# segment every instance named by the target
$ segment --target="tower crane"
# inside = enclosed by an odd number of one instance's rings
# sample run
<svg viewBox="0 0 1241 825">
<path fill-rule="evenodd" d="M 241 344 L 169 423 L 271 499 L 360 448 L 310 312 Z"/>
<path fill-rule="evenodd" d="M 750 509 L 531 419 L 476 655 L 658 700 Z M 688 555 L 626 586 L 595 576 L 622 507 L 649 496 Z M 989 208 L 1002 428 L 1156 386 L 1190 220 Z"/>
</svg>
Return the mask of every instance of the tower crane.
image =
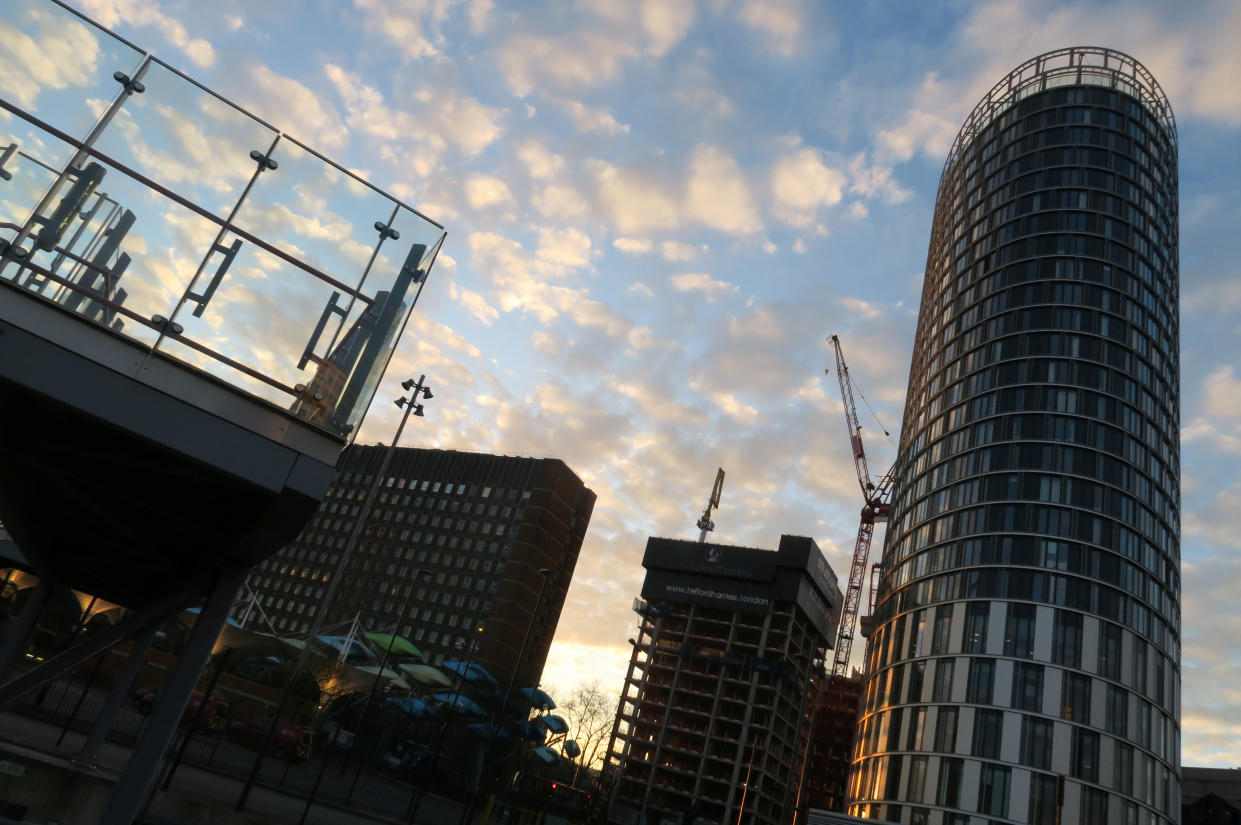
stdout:
<svg viewBox="0 0 1241 825">
<path fill-rule="evenodd" d="M 723 468 L 717 468 L 717 473 L 712 491 L 702 515 L 696 525 L 700 530 L 699 543 L 704 543 L 708 532 L 714 530 L 715 526 L 710 517 L 712 510 L 718 509 L 725 475 Z"/>
<path fill-rule="evenodd" d="M 888 471 L 876 483 L 872 481 L 862 440 L 862 431 L 853 397 L 853 386 L 838 336 L 833 334 L 829 339 L 835 352 L 835 361 L 857 477 L 864 499 L 840 624 L 832 672 L 833 676 L 847 676 L 853 639 L 858 623 L 858 615 L 875 524 L 887 521 L 890 511 L 892 472 Z M 862 635 L 868 635 L 864 626 Z"/>
</svg>

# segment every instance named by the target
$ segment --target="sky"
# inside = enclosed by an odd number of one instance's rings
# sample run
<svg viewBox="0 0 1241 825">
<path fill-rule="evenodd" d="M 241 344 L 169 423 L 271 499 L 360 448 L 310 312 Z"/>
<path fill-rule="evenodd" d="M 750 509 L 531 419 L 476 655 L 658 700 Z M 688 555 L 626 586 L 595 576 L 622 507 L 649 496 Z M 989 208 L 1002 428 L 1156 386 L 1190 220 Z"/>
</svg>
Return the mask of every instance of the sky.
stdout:
<svg viewBox="0 0 1241 825">
<path fill-rule="evenodd" d="M 599 497 L 542 681 L 565 691 L 595 679 L 609 692 L 621 688 L 648 535 L 691 537 L 719 466 L 727 472 L 713 540 L 774 549 L 782 533 L 812 536 L 837 572 L 846 575 L 861 506 L 827 336 L 839 333 L 855 381 L 878 418 L 861 409 L 872 468 L 890 466 L 898 432 L 937 182 L 958 125 L 990 86 L 1027 57 L 1068 45 L 1104 45 L 1130 53 L 1153 71 L 1175 108 L 1180 143 L 1183 504 L 1183 763 L 1219 766 L 1241 765 L 1241 556 L 1236 551 L 1241 525 L 1241 370 L 1240 187 L 1241 103 L 1241 5 L 1231 2 L 818 2 L 790 0 L 568 0 L 530 4 L 484 0 L 72 0 L 71 5 L 447 227 L 448 237 L 359 438 L 386 442 L 396 426 L 398 381 L 425 373 L 436 395 L 403 438 L 410 445 L 563 458 Z M 0 56 L 0 94 L 47 112 L 53 99 L 110 78 L 110 63 L 62 31 L 46 29 Z M 210 137 L 183 135 L 169 117 L 169 153 L 131 147 L 135 159 L 225 203 L 242 180 Z M 268 313 L 246 321 L 302 346 L 303 333 L 278 334 L 281 293 L 272 290 Z M 0 42 L 18 43 L 10 24 L 28 0 L 0 0 Z M 165 218 L 168 231 L 200 238 L 205 230 L 186 218 Z M 263 285 L 263 268 L 242 263 L 236 276 Z M 302 223 L 299 232 L 329 237 L 333 227 Z M 261 131 L 217 137 L 241 147 Z M 206 329 L 224 347 L 237 330 Z M 317 313 L 322 295 L 298 311 Z M 289 357 L 273 343 L 272 363 Z"/>
</svg>

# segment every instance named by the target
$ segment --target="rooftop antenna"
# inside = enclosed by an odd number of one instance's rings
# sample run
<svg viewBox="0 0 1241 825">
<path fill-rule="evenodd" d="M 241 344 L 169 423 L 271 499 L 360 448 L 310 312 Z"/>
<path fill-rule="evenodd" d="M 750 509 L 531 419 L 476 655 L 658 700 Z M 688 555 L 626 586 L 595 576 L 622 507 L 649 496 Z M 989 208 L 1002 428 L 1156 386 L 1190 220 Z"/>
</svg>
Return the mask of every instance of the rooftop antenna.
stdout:
<svg viewBox="0 0 1241 825">
<path fill-rule="evenodd" d="M 707 533 L 715 530 L 715 525 L 710 516 L 713 509 L 718 509 L 724 480 L 725 472 L 722 468 L 718 468 L 717 473 L 712 491 L 702 515 L 696 525 L 700 530 L 699 543 L 705 543 Z"/>
</svg>

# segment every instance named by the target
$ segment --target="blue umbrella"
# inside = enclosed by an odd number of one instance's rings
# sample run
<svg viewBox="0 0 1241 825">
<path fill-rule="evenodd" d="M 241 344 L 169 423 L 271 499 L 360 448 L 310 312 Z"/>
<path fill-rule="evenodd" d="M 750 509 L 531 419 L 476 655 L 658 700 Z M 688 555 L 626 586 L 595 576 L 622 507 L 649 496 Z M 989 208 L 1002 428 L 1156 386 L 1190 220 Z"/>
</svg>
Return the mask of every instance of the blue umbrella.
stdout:
<svg viewBox="0 0 1241 825">
<path fill-rule="evenodd" d="M 535 742 L 541 744 L 545 742 L 547 737 L 547 729 L 536 720 L 531 720 L 524 723 L 522 737 L 528 741 Z"/>
<path fill-rule="evenodd" d="M 446 705 L 460 715 L 484 718 L 488 715 L 485 710 L 470 698 L 449 693 L 441 693 L 430 697 L 442 705 Z"/>
<path fill-rule="evenodd" d="M 536 687 L 532 688 L 522 688 L 521 692 L 526 698 L 534 709 L 542 711 L 548 711 L 556 708 L 556 704 L 552 698 L 547 693 Z"/>
<path fill-rule="evenodd" d="M 563 749 L 565 755 L 572 759 L 577 758 L 581 753 L 580 747 L 576 741 L 570 740 L 564 742 Z"/>
<path fill-rule="evenodd" d="M 540 717 L 536 720 L 553 733 L 560 734 L 564 734 L 568 732 L 568 726 L 565 720 L 561 717 L 557 715 L 546 715 Z"/>
<path fill-rule="evenodd" d="M 421 700 L 414 697 L 391 697 L 387 699 L 390 704 L 415 719 L 425 719 L 431 717 L 433 714 L 431 707 Z"/>
<path fill-rule="evenodd" d="M 552 765 L 557 763 L 559 758 L 555 751 L 551 748 L 546 746 L 542 746 L 534 749 L 534 753 L 537 757 L 548 765 Z"/>
<path fill-rule="evenodd" d="M 439 666 L 444 670 L 458 676 L 463 676 L 466 682 L 473 684 L 483 684 L 493 687 L 498 687 L 498 682 L 486 669 L 475 663 L 466 664 L 458 661 L 445 661 Z"/>
</svg>

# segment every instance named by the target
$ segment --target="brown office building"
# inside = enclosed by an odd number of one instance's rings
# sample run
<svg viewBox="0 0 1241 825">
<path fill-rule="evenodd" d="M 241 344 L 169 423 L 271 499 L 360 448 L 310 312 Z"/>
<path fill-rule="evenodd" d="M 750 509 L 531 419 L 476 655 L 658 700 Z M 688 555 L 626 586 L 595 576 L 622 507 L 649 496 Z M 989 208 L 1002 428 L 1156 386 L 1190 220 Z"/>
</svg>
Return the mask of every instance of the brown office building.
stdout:
<svg viewBox="0 0 1241 825">
<path fill-rule="evenodd" d="M 474 627 L 485 627 L 475 661 L 488 668 L 503 685 L 513 671 L 526 632 L 530 633 L 518 680 L 531 685 L 539 679 L 595 502 L 595 494 L 558 458 L 524 458 L 418 448 L 396 449 L 325 621 L 325 628 L 358 617 L 365 630 L 388 632 L 395 628 L 419 647 L 428 663 L 460 658 Z M 264 617 L 280 635 L 306 634 L 388 447 L 354 445 L 341 456 L 336 481 L 319 511 L 295 541 L 256 567 L 247 581 Z M 252 609 L 249 626 L 259 629 Z M 545 581 L 540 569 L 552 570 Z M 407 612 L 399 614 L 409 595 Z"/>
<path fill-rule="evenodd" d="M 782 535 L 778 551 L 654 538 L 649 539 L 643 563 L 647 571 L 640 600 L 635 605 L 641 616 L 604 771 L 604 781 L 610 784 L 609 821 L 617 823 L 698 821 L 710 823 L 791 823 L 807 739 L 811 676 L 820 670 L 838 624 L 842 599 L 837 579 L 813 539 Z"/>
</svg>

